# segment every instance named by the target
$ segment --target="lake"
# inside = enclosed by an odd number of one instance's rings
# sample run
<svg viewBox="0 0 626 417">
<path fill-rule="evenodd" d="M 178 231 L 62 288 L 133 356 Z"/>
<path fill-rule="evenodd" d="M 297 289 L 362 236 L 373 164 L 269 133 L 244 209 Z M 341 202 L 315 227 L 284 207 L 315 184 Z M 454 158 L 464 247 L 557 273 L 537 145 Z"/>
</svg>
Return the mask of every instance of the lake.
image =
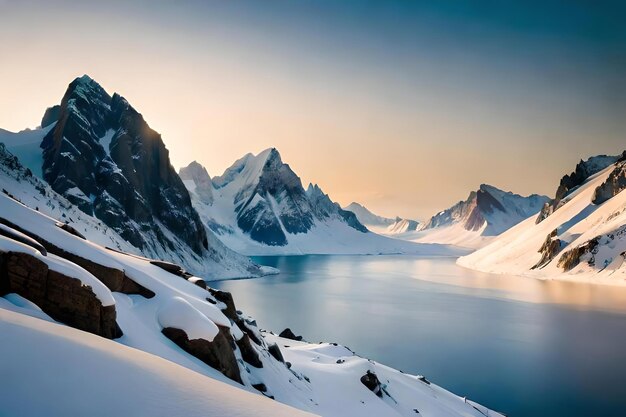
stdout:
<svg viewBox="0 0 626 417">
<path fill-rule="evenodd" d="M 452 258 L 423 258 L 404 256 L 290 256 L 284 257 L 257 257 L 254 261 L 281 269 L 281 274 L 257 279 L 212 282 L 212 286 L 232 292 L 238 308 L 256 319 L 260 327 L 279 332 L 287 326 L 310 342 L 333 341 L 348 346 L 361 355 L 412 374 L 421 374 L 447 389 L 514 417 L 561 416 L 565 417 L 626 416 L 626 288 L 593 285 L 484 274 L 458 267 Z"/>
</svg>

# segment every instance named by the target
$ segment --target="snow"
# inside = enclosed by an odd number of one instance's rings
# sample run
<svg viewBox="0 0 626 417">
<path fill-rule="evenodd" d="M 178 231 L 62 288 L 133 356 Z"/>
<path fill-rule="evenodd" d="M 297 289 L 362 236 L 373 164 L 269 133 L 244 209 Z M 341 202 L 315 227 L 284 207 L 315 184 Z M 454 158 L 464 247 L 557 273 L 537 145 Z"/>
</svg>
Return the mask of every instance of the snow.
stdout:
<svg viewBox="0 0 626 417">
<path fill-rule="evenodd" d="M 211 231 L 206 231 L 212 257 L 199 257 L 183 242 L 161 225 L 161 231 L 177 246 L 175 250 L 163 246 L 154 232 L 148 230 L 143 234 L 147 245 L 142 251 L 131 245 L 116 232 L 97 219 L 83 212 L 37 177 L 26 175 L 24 169 L 13 169 L 2 163 L 0 158 L 0 187 L 13 195 L 25 205 L 20 204 L 4 195 L 0 195 L 0 217 L 4 217 L 3 212 L 10 213 L 14 223 L 26 230 L 37 234 L 40 229 L 46 240 L 71 252 L 84 257 L 99 256 L 93 249 L 76 242 L 76 238 L 64 232 L 60 235 L 53 233 L 50 238 L 46 238 L 53 224 L 59 221 L 69 223 L 92 242 L 126 252 L 169 261 L 183 265 L 188 269 L 208 279 L 219 279 L 257 276 L 276 272 L 255 266 L 248 258 L 233 252 L 224 246 Z M 107 265 L 109 258 L 98 258 L 102 264 L 120 269 L 118 264 Z M 46 219 L 39 217 L 31 217 L 33 209 L 38 209 Z M 75 194 L 91 200 L 80 191 Z M 0 149 L 1 156 L 11 157 Z M 139 225 L 134 224 L 135 229 L 140 230 Z"/>
<path fill-rule="evenodd" d="M 92 291 L 101 302 L 103 306 L 115 305 L 115 301 L 109 289 L 91 274 L 82 268 L 64 259 L 51 254 L 44 256 L 37 250 L 27 245 L 1 235 L 0 237 L 0 252 L 17 252 L 29 254 L 46 264 L 49 269 L 73 278 L 79 279 L 83 285 L 91 287 Z"/>
<path fill-rule="evenodd" d="M 395 220 L 392 218 L 388 218 L 375 214 L 368 209 L 364 206 L 356 202 L 352 202 L 347 206 L 343 209 L 354 213 L 359 221 L 371 230 L 375 232 L 381 231 L 385 231 L 389 226 L 395 223 Z"/>
<path fill-rule="evenodd" d="M 42 177 L 43 156 L 40 146 L 45 135 L 55 127 L 56 121 L 45 128 L 29 129 L 24 130 L 15 133 L 0 129 L 0 142 L 4 143 L 8 150 L 19 158 L 20 162 L 26 167 L 30 169 L 37 177 Z"/>
<path fill-rule="evenodd" d="M 622 192 L 597 207 L 591 203 L 595 189 L 606 179 L 615 166 L 611 165 L 593 176 L 563 199 L 560 207 L 540 223 L 536 223 L 536 214 L 494 239 L 490 244 L 475 252 L 458 260 L 459 265 L 473 269 L 500 274 L 513 274 L 544 279 L 556 279 L 591 282 L 614 285 L 626 285 L 626 267 L 622 253 L 626 250 L 626 240 L 620 230 L 626 223 L 626 193 Z M 557 265 L 559 257 L 567 251 L 584 244 L 597 236 L 603 236 L 595 256 L 595 266 L 582 262 L 571 270 L 566 272 Z M 548 265 L 539 269 L 531 269 L 540 259 L 541 255 L 538 250 L 551 232 L 555 230 L 564 247 Z M 612 235 L 613 239 L 605 236 Z"/>
<path fill-rule="evenodd" d="M 197 339 L 203 339 L 208 341 L 212 341 L 219 331 L 218 327 L 210 320 L 187 301 L 180 297 L 173 297 L 161 306 L 158 313 L 158 321 L 162 328 L 172 327 L 177 329 L 184 330 L 190 340 Z"/>
<path fill-rule="evenodd" d="M 230 386 L 158 357 L 85 332 L 30 317 L 0 308 L 0 332 L 7 343 L 0 344 L 0 357 L 7 359 L 0 362 L 0 374 L 3 380 L 3 388 L 0 393 L 3 414 L 18 416 L 61 416 L 78 415 L 101 416 L 204 416 L 239 417 L 248 416 L 271 417 L 293 417 L 311 415 L 263 397 Z M 41 351 L 45 346 L 45 356 Z"/>
<path fill-rule="evenodd" d="M 108 156 L 109 154 L 110 156 L 110 148 L 111 142 L 116 132 L 115 130 L 111 129 L 109 129 L 99 140 L 104 149 Z"/>
<path fill-rule="evenodd" d="M 315 405 L 314 411 L 323 416 L 349 416 L 370 417 L 387 416 L 391 417 L 408 416 L 500 416 L 498 413 L 482 408 L 484 414 L 475 409 L 470 403 L 432 383 L 429 385 L 419 380 L 417 376 L 406 374 L 373 361 L 357 356 L 350 350 L 340 345 L 324 343 L 312 344 L 282 338 L 265 332 L 267 340 L 278 343 L 286 361 L 290 362 L 296 373 L 307 377 L 315 386 L 315 390 L 311 394 Z M 373 371 L 381 382 L 386 393 L 382 399 L 377 397 L 361 383 L 360 378 L 368 371 Z"/>
<path fill-rule="evenodd" d="M 0 309 L 4 309 L 29 316 L 52 322 L 55 322 L 52 318 L 42 311 L 37 305 L 15 293 L 9 293 L 0 298 Z"/>
<path fill-rule="evenodd" d="M 424 225 L 414 232 L 402 233 L 393 237 L 420 243 L 432 243 L 447 244 L 472 249 L 477 249 L 485 246 L 497 236 L 532 215 L 536 215 L 541 209 L 544 203 L 548 201 L 548 197 L 534 194 L 526 197 L 515 194 L 511 192 L 506 192 L 487 184 L 481 184 L 478 191 L 472 191 L 467 199 L 459 202 L 451 207 L 436 214 Z M 484 193 L 486 203 L 493 199 L 498 206 L 487 204 L 482 208 L 478 203 L 478 193 Z M 478 211 L 483 220 L 482 226 L 476 224 L 476 211 Z"/>
<path fill-rule="evenodd" d="M 6 237 L 0 238 L 0 250 L 18 250 L 31 254 L 66 275 L 75 276 L 92 287 L 104 304 L 115 304 L 117 322 L 124 336 L 111 341 L 50 322 L 50 318 L 29 302 L 11 294 L 0 299 L 0 332 L 10 343 L 0 344 L 0 357 L 12 359 L 0 362 L 0 375 L 11 382 L 0 393 L 0 402 L 8 415 L 145 415 L 296 416 L 305 414 L 288 406 L 327 417 L 360 416 L 415 416 L 414 407 L 425 417 L 484 415 L 460 398 L 432 384 L 427 386 L 417 378 L 353 355 L 347 348 L 325 344 L 311 344 L 280 340 L 268 334 L 261 335 L 252 320 L 241 316 L 261 340 L 261 345 L 252 344 L 263 364 L 262 369 L 245 364 L 238 348 L 234 348 L 243 386 L 183 350 L 161 333 L 164 327 L 181 328 L 193 339 L 213 340 L 220 326 L 228 328 L 236 341 L 243 337 L 242 331 L 221 310 L 224 306 L 206 290 L 194 284 L 200 277 L 182 278 L 152 264 L 105 226 L 80 211 L 36 179 L 5 170 L 0 164 L 0 184 L 25 204 L 0 193 L 0 216 L 62 249 L 97 263 L 121 270 L 133 281 L 155 293 L 153 298 L 110 292 L 93 276 L 73 263 L 50 254 L 44 257 L 36 249 Z M 316 226 L 313 235 L 297 234 L 292 248 L 310 250 L 325 246 L 349 252 L 366 235 L 380 240 L 386 249 L 412 245 L 427 253 L 441 253 L 442 247 L 435 245 L 417 245 L 357 231 L 334 219 Z M 369 369 L 380 376 L 391 396 L 380 399 L 362 385 L 359 378 Z M 279 342 L 291 368 L 273 358 L 266 347 L 273 341 Z M 57 226 L 58 219 L 66 219 L 89 240 L 75 236 Z M 266 400 L 252 385 L 262 382 L 277 401 Z M 102 245 L 109 245 L 121 250 L 130 249 L 130 254 L 105 249 Z M 229 257 L 225 263 L 238 261 Z M 339 357 L 346 362 L 337 365 Z M 210 246 L 219 249 L 219 242 Z M 41 354 L 44 345 L 46 355 Z"/>
<path fill-rule="evenodd" d="M 334 217 L 322 220 L 316 219 L 312 228 L 306 233 L 290 234 L 283 227 L 288 243 L 283 246 L 266 245 L 252 239 L 237 226 L 237 202 L 243 199 L 242 195 L 248 190 L 253 190 L 269 159 L 278 155 L 276 149 L 267 149 L 256 156 L 249 154 L 237 161 L 221 176 L 213 178 L 214 189 L 212 204 L 206 204 L 196 192 L 195 187 L 191 187 L 186 183 L 192 199 L 192 203 L 202 220 L 226 246 L 235 251 L 249 256 L 266 255 L 335 254 L 406 254 L 430 256 L 457 256 L 467 253 L 466 250 L 438 244 L 419 244 L 370 233 L 363 233 L 351 227 L 341 219 Z M 284 208 L 271 196 L 261 196 L 257 193 L 250 196 L 249 208 L 265 200 L 277 214 Z"/>
</svg>

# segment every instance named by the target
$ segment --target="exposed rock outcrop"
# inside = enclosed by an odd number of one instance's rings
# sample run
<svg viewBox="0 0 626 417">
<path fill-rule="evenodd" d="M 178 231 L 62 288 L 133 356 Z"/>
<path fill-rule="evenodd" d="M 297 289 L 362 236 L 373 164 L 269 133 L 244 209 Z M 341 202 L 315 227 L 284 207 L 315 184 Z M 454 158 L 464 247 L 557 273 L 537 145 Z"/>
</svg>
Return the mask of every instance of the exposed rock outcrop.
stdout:
<svg viewBox="0 0 626 417">
<path fill-rule="evenodd" d="M 244 336 L 240 340 L 236 341 L 236 343 L 240 350 L 243 360 L 249 364 L 257 368 L 263 368 L 263 364 L 259 357 L 258 353 L 252 344 L 250 338 L 248 334 L 244 334 Z"/>
<path fill-rule="evenodd" d="M 586 260 L 590 266 L 595 266 L 595 258 L 594 256 L 600 239 L 597 237 L 590 240 L 584 244 L 563 253 L 563 255 L 559 259 L 557 266 L 564 269 L 564 271 L 569 271 L 575 267 L 580 263 L 583 256 L 589 254 L 589 259 Z"/>
<path fill-rule="evenodd" d="M 368 370 L 365 375 L 360 378 L 361 383 L 367 387 L 371 391 L 376 395 L 381 398 L 383 397 L 383 391 L 382 386 L 376 374 Z"/>
<path fill-rule="evenodd" d="M 97 278 L 112 291 L 128 294 L 138 294 L 150 299 L 155 296 L 154 292 L 140 285 L 127 276 L 124 271 L 99 264 L 69 252 L 53 244 L 30 232 L 23 229 L 0 216 L 0 223 L 23 234 L 39 243 L 46 251 L 63 258 L 80 266 L 89 272 Z"/>
<path fill-rule="evenodd" d="M 291 329 L 289 328 L 285 328 L 279 335 L 279 337 L 285 338 L 296 341 L 302 341 L 304 337 L 295 335 Z"/>
<path fill-rule="evenodd" d="M 541 210 L 536 220 L 537 225 L 560 207 L 563 199 L 578 187 L 584 183 L 588 178 L 604 169 L 618 160 L 621 156 L 615 156 L 599 155 L 588 159 L 585 161 L 581 160 L 576 166 L 575 170 L 571 173 L 562 177 L 556 192 L 554 199 L 545 204 Z"/>
<path fill-rule="evenodd" d="M 16 293 L 38 305 L 44 312 L 54 319 L 72 327 L 112 339 L 122 336 L 122 332 L 116 322 L 116 311 L 114 305 L 104 306 L 89 286 L 85 286 L 79 279 L 67 276 L 49 269 L 46 264 L 30 254 L 18 252 L 0 252 L 0 296 L 9 293 Z"/>
<path fill-rule="evenodd" d="M 595 204 L 601 204 L 613 197 L 625 189 L 626 189 L 626 161 L 616 164 L 615 168 L 609 175 L 605 182 L 596 188 L 594 194 L 592 201 Z M 626 157 L 626 151 L 623 156 Z"/>
<path fill-rule="evenodd" d="M 237 360 L 234 353 L 235 345 L 232 337 L 228 328 L 219 326 L 219 332 L 211 342 L 203 339 L 195 339 L 189 340 L 185 331 L 180 329 L 169 327 L 162 329 L 162 333 L 185 351 L 217 370 L 234 381 L 243 384 Z"/>
<path fill-rule="evenodd" d="M 546 238 L 546 239 L 540 248 L 538 252 L 542 255 L 540 260 L 530 269 L 542 268 L 552 261 L 555 257 L 561 250 L 562 246 L 562 243 L 560 239 L 556 238 L 557 234 L 557 230 L 555 228 Z"/>
</svg>

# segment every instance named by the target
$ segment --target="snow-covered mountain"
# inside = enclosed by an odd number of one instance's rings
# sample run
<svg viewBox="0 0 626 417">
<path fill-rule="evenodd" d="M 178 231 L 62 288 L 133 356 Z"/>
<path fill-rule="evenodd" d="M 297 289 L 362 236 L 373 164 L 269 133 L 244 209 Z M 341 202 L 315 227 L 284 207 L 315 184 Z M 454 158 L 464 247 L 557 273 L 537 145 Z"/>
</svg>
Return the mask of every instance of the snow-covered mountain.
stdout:
<svg viewBox="0 0 626 417">
<path fill-rule="evenodd" d="M 457 262 L 462 266 L 495 273 L 525 275 L 540 278 L 552 278 L 626 285 L 626 195 L 623 191 L 626 187 L 626 152 L 620 156 L 610 157 L 603 156 L 591 158 L 578 164 L 574 172 L 563 177 L 557 191 L 555 199 L 545 205 L 550 208 L 542 212 L 540 216 L 530 218 L 504 233 L 487 246 L 468 256 L 460 258 Z"/>
<path fill-rule="evenodd" d="M 369 232 L 353 212 L 343 209 L 317 186 L 312 184 L 305 191 L 300 179 L 288 165 L 282 162 L 279 152 L 272 148 L 255 155 L 248 154 L 237 161 L 221 175 L 212 179 L 211 202 L 201 195 L 202 183 L 207 184 L 209 176 L 205 169 L 194 163 L 181 170 L 181 176 L 189 179 L 184 182 L 192 196 L 192 203 L 203 221 L 228 247 L 241 253 L 252 255 L 291 254 L 370 254 L 393 253 L 450 254 L 450 248 L 437 245 L 419 245 L 409 242 L 392 239 Z"/>
<path fill-rule="evenodd" d="M 177 265 L 124 252 L 131 245 L 103 223 L 86 214 L 26 170 L 2 145 L 2 186 L 13 187 L 0 194 L 0 334 L 4 335 L 0 350 L 3 385 L 0 396 L 3 412 L 9 415 L 149 415 L 290 416 L 319 415 L 327 417 L 358 416 L 500 416 L 486 408 L 445 391 L 423 377 L 409 375 L 361 357 L 337 344 L 311 344 L 261 331 L 255 321 L 238 310 L 230 293 L 208 288 L 202 278 L 191 275 Z M 109 248 L 93 242 L 120 244 Z M 55 218 L 43 213 L 62 214 Z"/>
<path fill-rule="evenodd" d="M 348 205 L 344 207 L 344 210 L 350 211 L 354 213 L 359 221 L 371 230 L 376 231 L 383 230 L 390 226 L 394 224 L 396 220 L 392 218 L 383 217 L 376 214 L 372 212 L 364 206 L 356 202 L 353 202 Z"/>
<path fill-rule="evenodd" d="M 483 183 L 478 190 L 471 192 L 466 200 L 457 203 L 451 207 L 434 215 L 418 232 L 404 237 L 419 242 L 429 242 L 444 243 L 473 248 L 483 246 L 495 237 L 525 219 L 538 213 L 550 198 L 534 194 L 526 197 L 503 191 L 497 188 Z"/>
<path fill-rule="evenodd" d="M 6 164 L 13 156 L 6 152 L 7 148 L 19 156 L 19 166 L 24 165 L 34 177 L 29 179 L 34 187 L 46 191 L 35 198 L 42 210 L 52 207 L 64 207 L 66 218 L 70 207 L 80 209 L 83 214 L 70 216 L 78 229 L 86 228 L 77 219 L 105 225 L 115 238 L 117 246 L 124 246 L 128 251 L 180 263 L 193 272 L 223 277 L 240 276 L 257 276 L 263 271 L 248 259 L 228 249 L 203 224 L 192 206 L 188 191 L 170 163 L 168 152 L 159 134 L 148 126 L 141 115 L 127 101 L 117 94 L 110 95 L 96 82 L 86 75 L 70 83 L 60 105 L 49 108 L 44 115 L 41 128 L 16 133 L 0 130 L 0 142 L 6 145 L 2 150 L 2 157 Z M 1 181 L 3 187 L 19 194 L 23 191 L 13 182 L 26 175 L 4 165 Z M 50 185 L 37 181 L 36 177 L 44 178 Z M 51 209 L 50 215 L 58 216 L 62 214 Z"/>
<path fill-rule="evenodd" d="M 419 229 L 421 225 L 417 220 L 404 219 L 397 216 L 393 224 L 389 225 L 386 230 L 386 234 L 401 234 L 415 231 Z"/>
<path fill-rule="evenodd" d="M 363 224 L 370 230 L 383 235 L 396 235 L 417 230 L 420 226 L 420 222 L 416 220 L 407 219 L 396 216 L 395 218 L 387 218 L 376 214 L 372 212 L 364 206 L 356 202 L 351 203 L 343 209 L 354 213 L 359 221 Z"/>
</svg>

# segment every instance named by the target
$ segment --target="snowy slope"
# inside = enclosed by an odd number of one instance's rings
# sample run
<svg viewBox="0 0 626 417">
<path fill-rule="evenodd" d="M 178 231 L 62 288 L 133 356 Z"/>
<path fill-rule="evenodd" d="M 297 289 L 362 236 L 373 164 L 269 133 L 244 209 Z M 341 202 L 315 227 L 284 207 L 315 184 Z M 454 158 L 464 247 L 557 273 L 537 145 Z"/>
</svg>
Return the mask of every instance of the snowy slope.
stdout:
<svg viewBox="0 0 626 417">
<path fill-rule="evenodd" d="M 9 311 L 0 307 L 0 331 L 4 341 L 0 346 L 0 356 L 6 360 L 0 361 L 0 374 L 3 380 L 3 388 L 0 393 L 3 415 L 12 416 L 118 416 L 218 416 L 229 417 L 256 416 L 279 417 L 311 415 L 258 395 L 248 393 L 156 356 L 68 327 Z M 44 345 L 46 354 L 41 354 Z"/>
<path fill-rule="evenodd" d="M 52 190 L 48 184 L 33 175 L 29 175 L 27 171 L 16 158 L 7 151 L 4 145 L 0 144 L 0 188 L 13 196 L 27 206 L 50 217 L 49 222 L 54 223 L 58 222 L 70 224 L 88 239 L 98 244 L 126 252 L 170 261 L 182 264 L 188 269 L 208 277 L 219 278 L 257 276 L 264 273 L 246 257 L 237 254 L 228 249 L 211 233 L 207 235 L 209 239 L 211 255 L 204 258 L 198 256 L 181 243 L 175 252 L 157 244 L 140 250 L 129 243 L 114 230 L 99 220 L 83 212 L 62 196 Z M 0 218 L 5 217 L 9 207 L 15 205 L 13 200 L 0 195 Z M 29 210 L 21 218 L 25 226 L 34 221 Z M 173 241 L 178 240 L 172 236 Z"/>
<path fill-rule="evenodd" d="M 453 206 L 434 215 L 418 232 L 402 235 L 401 238 L 407 239 L 417 242 L 439 243 L 452 244 L 469 248 L 477 248 L 485 245 L 496 236 L 507 230 L 516 224 L 540 211 L 545 203 L 549 201 L 548 197 L 534 194 L 526 197 L 503 191 L 495 187 L 482 183 L 477 191 L 472 191 L 466 200 L 459 202 Z"/>
<path fill-rule="evenodd" d="M 350 211 L 343 210 L 335 203 L 316 185 L 312 185 L 305 191 L 299 179 L 289 167 L 280 160 L 280 156 L 275 149 L 268 149 L 257 155 L 248 154 L 236 162 L 221 176 L 213 178 L 212 200 L 209 204 L 198 192 L 198 185 L 192 180 L 184 181 L 192 197 L 192 204 L 204 222 L 227 247 L 247 255 L 323 254 L 381 254 L 404 253 L 431 255 L 450 255 L 459 254 L 459 250 L 439 245 L 425 245 L 394 239 L 368 232 Z"/>
<path fill-rule="evenodd" d="M 1 211 L 8 221 L 40 240 L 52 243 L 64 251 L 104 266 L 122 271 L 126 277 L 154 294 L 150 297 L 107 290 L 97 278 L 66 259 L 61 261 L 69 278 L 76 275 L 94 290 L 103 303 L 115 307 L 117 323 L 124 335 L 112 341 L 55 324 L 35 305 L 15 294 L 5 294 L 0 300 L 0 331 L 3 336 L 0 352 L 5 360 L 0 361 L 0 373 L 6 382 L 0 395 L 4 411 L 20 409 L 20 415 L 80 415 L 88 407 L 96 407 L 90 414 L 103 415 L 223 415 L 227 416 L 300 415 L 295 411 L 267 401 L 262 396 L 275 398 L 279 402 L 322 416 L 413 416 L 416 408 L 422 416 L 494 416 L 498 415 L 416 377 L 407 375 L 359 357 L 345 348 L 336 345 L 297 343 L 261 333 L 255 321 L 239 312 L 227 293 L 212 292 L 195 283 L 196 277 L 176 275 L 144 258 L 106 249 L 60 228 L 52 219 L 17 202 L 8 196 L 0 195 Z M 59 261 L 53 254 L 37 254 L 33 247 L 14 239 L 20 236 L 16 230 L 0 238 L 0 257 L 21 252 L 53 264 Z M 204 343 L 203 349 L 184 350 L 172 336 L 172 329 L 189 336 L 194 343 Z M 368 389 L 362 381 L 363 377 L 373 378 L 367 371 L 377 375 L 382 385 Z M 208 365 L 216 357 L 204 355 L 208 346 L 215 346 L 219 365 Z M 287 357 L 289 364 L 283 362 L 282 351 Z"/>
<path fill-rule="evenodd" d="M 616 195 L 599 204 L 593 204 L 597 189 L 611 177 L 612 172 L 624 172 L 623 162 L 609 166 L 585 180 L 582 185 L 577 185 L 560 198 L 557 209 L 537 223 L 537 215 L 529 218 L 496 238 L 493 242 L 474 253 L 459 259 L 458 263 L 463 266 L 488 272 L 525 275 L 540 278 L 553 278 L 613 284 L 626 284 L 626 266 L 623 261 L 626 256 L 626 193 L 618 189 Z"/>
</svg>

